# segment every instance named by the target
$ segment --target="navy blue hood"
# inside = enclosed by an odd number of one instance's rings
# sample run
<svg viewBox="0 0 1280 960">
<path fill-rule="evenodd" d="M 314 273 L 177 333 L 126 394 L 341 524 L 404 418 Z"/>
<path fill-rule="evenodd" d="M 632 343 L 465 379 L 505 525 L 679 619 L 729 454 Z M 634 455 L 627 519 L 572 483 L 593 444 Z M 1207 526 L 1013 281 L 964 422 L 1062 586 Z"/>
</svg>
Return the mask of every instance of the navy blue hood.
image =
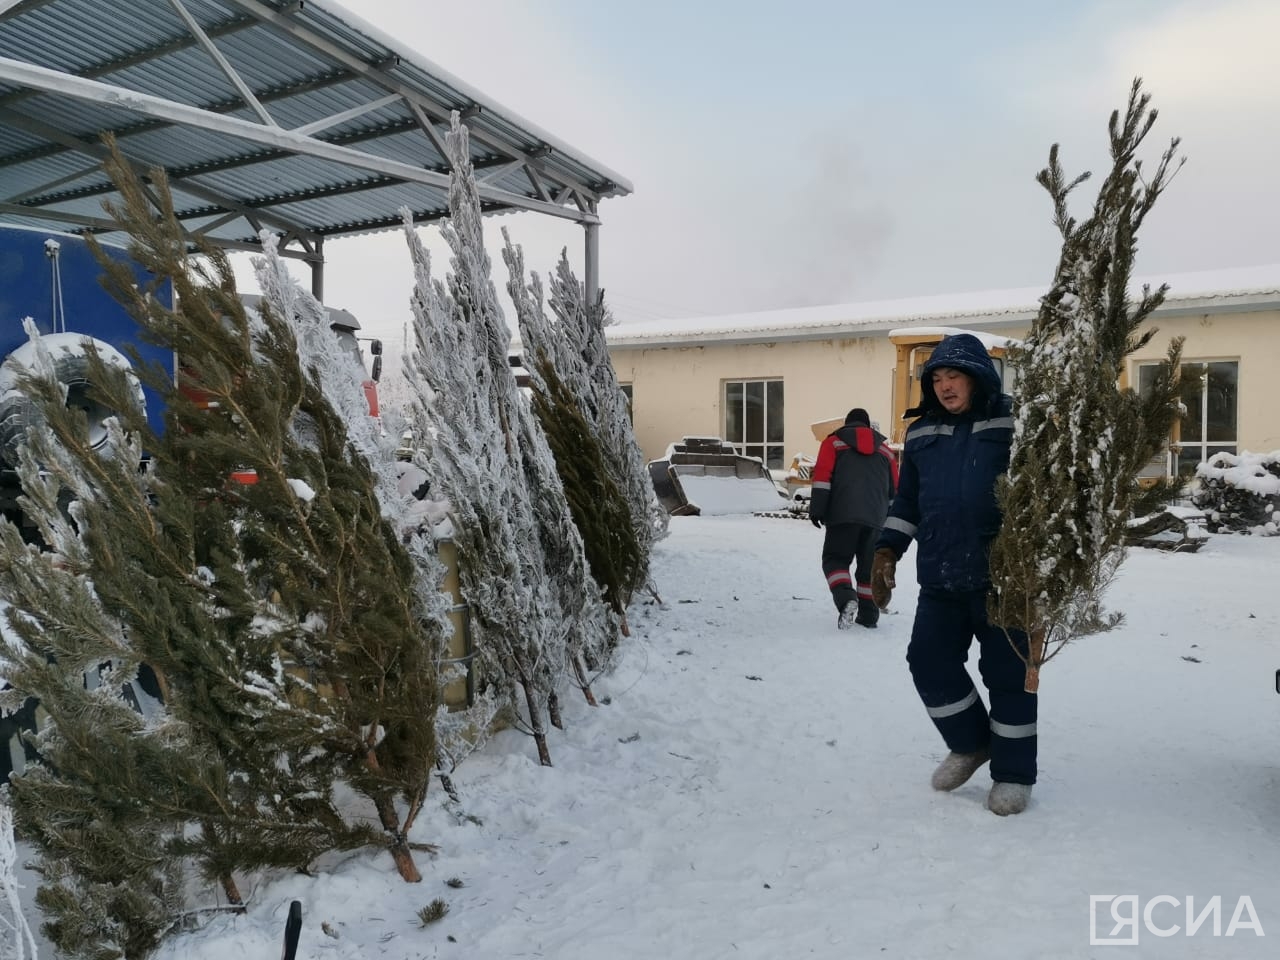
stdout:
<svg viewBox="0 0 1280 960">
<path fill-rule="evenodd" d="M 944 409 L 934 393 L 931 373 L 938 368 L 947 367 L 959 370 L 972 376 L 975 381 L 975 396 L 971 407 L 976 410 L 983 410 L 1003 392 L 1000 375 L 982 342 L 972 334 L 962 333 L 945 337 L 934 350 L 922 368 L 921 387 L 922 400 L 918 412 L 940 411 Z"/>
</svg>

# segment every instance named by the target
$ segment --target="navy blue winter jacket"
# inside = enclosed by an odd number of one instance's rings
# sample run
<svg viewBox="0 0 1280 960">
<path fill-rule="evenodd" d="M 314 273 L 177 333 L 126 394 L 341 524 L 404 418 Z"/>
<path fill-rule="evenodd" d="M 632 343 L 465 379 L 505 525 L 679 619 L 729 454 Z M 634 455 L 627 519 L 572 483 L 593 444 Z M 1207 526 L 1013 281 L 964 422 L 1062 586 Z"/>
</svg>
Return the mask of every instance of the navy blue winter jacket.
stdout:
<svg viewBox="0 0 1280 960">
<path fill-rule="evenodd" d="M 995 497 L 995 480 L 1008 469 L 1013 426 L 1011 398 L 1001 393 L 1000 377 L 983 344 L 971 334 L 957 334 L 944 338 L 923 367 L 921 406 L 914 411 L 922 415 L 908 427 L 903 449 L 898 490 L 876 547 L 889 547 L 900 559 L 913 539 L 918 542 L 917 577 L 919 585 L 954 591 L 982 589 L 989 585 L 989 549 L 1002 521 Z M 931 372 L 944 366 L 972 375 L 976 383 L 969 411 L 956 415 L 948 414 L 934 394 Z"/>
</svg>

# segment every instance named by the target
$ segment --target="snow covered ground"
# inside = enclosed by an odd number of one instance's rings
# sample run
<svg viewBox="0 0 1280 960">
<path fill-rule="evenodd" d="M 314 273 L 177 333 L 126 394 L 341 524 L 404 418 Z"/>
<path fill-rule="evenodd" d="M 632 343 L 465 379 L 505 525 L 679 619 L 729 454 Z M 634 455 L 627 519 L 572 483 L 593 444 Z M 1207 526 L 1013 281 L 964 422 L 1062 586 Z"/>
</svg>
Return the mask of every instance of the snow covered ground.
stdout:
<svg viewBox="0 0 1280 960">
<path fill-rule="evenodd" d="M 951 795 L 931 792 L 928 775 L 945 750 L 915 697 L 904 659 L 915 595 L 912 554 L 900 566 L 894 609 L 875 630 L 839 631 L 819 566 L 821 534 L 805 521 L 738 516 L 675 517 L 654 561 L 662 602 L 636 602 L 632 636 L 614 672 L 594 684 L 600 707 L 569 697 L 565 732 L 552 731 L 552 768 L 538 767 L 531 740 L 504 732 L 454 774 L 460 805 L 439 792 L 415 839 L 440 845 L 437 857 L 421 856 L 424 882 L 406 886 L 386 855 L 337 858 L 319 876 L 258 877 L 246 917 L 219 916 L 164 948 L 164 960 L 277 957 L 289 901 L 301 900 L 305 916 L 299 958 L 688 958 L 1183 958 L 1275 957 L 1280 927 L 1280 701 L 1272 681 L 1280 660 L 1279 538 L 1215 536 L 1196 554 L 1131 552 L 1109 596 L 1128 622 L 1110 634 L 1081 640 L 1044 668 L 1041 684 L 1040 781 L 1024 815 L 1001 819 L 984 810 L 987 771 Z M 1135 897 L 1116 902 L 1117 916 L 1138 918 L 1113 934 L 1138 944 L 1091 944 L 1091 897 Z M 1093 910 L 1095 939 L 1108 938 L 1116 925 L 1108 901 Z M 445 918 L 424 928 L 415 914 L 437 897 L 450 905 Z M 1221 910 L 1188 936 L 1187 903 L 1198 917 L 1216 896 Z"/>
</svg>

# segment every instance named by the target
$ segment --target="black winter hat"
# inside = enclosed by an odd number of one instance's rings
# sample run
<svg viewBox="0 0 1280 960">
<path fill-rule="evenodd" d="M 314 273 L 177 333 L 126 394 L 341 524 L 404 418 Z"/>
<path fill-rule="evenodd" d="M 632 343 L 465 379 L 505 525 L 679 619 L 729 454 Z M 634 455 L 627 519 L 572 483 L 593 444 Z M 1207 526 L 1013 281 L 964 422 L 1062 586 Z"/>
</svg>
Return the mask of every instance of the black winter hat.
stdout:
<svg viewBox="0 0 1280 960">
<path fill-rule="evenodd" d="M 866 426 L 870 426 L 870 422 L 869 415 L 865 409 L 861 408 L 854 408 L 847 413 L 845 420 L 845 425 L 853 425 L 858 424 Z"/>
</svg>

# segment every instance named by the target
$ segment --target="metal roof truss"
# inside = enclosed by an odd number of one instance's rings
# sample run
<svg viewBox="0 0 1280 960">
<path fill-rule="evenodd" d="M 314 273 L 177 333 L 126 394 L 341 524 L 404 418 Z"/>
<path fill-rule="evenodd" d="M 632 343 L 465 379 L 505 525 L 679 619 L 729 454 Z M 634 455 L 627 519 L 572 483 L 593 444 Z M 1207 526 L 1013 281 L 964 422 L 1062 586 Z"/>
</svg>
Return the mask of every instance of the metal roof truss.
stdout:
<svg viewBox="0 0 1280 960">
<path fill-rule="evenodd" d="M 599 199 L 631 192 L 627 181 L 549 137 L 442 72 L 402 54 L 341 17 L 340 7 L 292 0 L 88 0 L 0 0 L 0 215 L 12 222 L 50 229 L 111 233 L 102 205 L 119 197 L 101 166 L 104 132 L 112 133 L 126 158 L 141 174 L 159 166 L 166 171 L 183 228 L 228 248 L 257 249 L 263 228 L 281 234 L 280 252 L 320 264 L 324 239 L 397 226 L 406 206 L 417 223 L 448 216 L 449 170 L 443 142 L 453 110 L 466 122 L 482 206 L 486 212 L 530 210 L 595 226 Z"/>
</svg>

